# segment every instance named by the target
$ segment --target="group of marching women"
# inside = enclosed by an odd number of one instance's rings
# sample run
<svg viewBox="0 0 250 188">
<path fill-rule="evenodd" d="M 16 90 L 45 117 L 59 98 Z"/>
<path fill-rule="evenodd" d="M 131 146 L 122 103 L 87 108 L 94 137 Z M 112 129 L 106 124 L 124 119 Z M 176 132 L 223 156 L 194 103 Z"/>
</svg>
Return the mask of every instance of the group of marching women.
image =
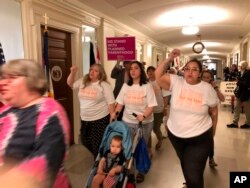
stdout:
<svg viewBox="0 0 250 188">
<path fill-rule="evenodd" d="M 81 131 L 81 142 L 96 158 L 105 129 L 110 122 L 120 117 L 129 127 L 133 138 L 140 121 L 143 126 L 143 137 L 151 148 L 150 140 L 151 130 L 155 131 L 158 141 L 155 148 L 160 148 L 162 141 L 162 135 L 160 131 L 160 125 L 162 121 L 164 105 L 162 90 L 167 90 L 171 92 L 170 112 L 167 124 L 168 136 L 179 158 L 187 187 L 191 188 L 204 186 L 203 174 L 207 160 L 213 150 L 213 138 L 216 128 L 218 112 L 218 87 L 201 80 L 202 72 L 202 64 L 196 60 L 191 60 L 184 66 L 182 77 L 166 73 L 173 59 L 179 56 L 181 51 L 174 49 L 164 61 L 156 68 L 148 67 L 146 76 L 144 64 L 137 61 L 125 62 L 122 68 L 119 61 L 112 70 L 111 77 L 117 79 L 115 90 L 116 100 L 114 96 L 111 85 L 107 82 L 107 76 L 102 64 L 93 64 L 88 73 L 83 78 L 75 79 L 78 68 L 73 64 L 67 80 L 68 85 L 73 89 L 78 89 L 78 95 L 80 103 Z M 0 95 L 5 104 L 0 110 L 0 148 L 1 152 L 0 163 L 9 167 L 9 162 L 13 161 L 17 170 L 26 169 L 28 177 L 36 176 L 34 183 L 42 182 L 54 187 L 67 187 L 68 183 L 62 180 L 66 178 L 63 168 L 63 162 L 69 143 L 69 124 L 62 107 L 54 100 L 42 97 L 46 91 L 46 79 L 40 65 L 30 60 L 13 60 L 0 68 L 0 84 L 1 88 Z M 137 182 L 143 182 L 145 174 L 138 172 L 137 177 Z M 25 138 L 26 141 L 19 145 L 18 138 Z"/>
<path fill-rule="evenodd" d="M 218 99 L 216 91 L 211 84 L 201 80 L 202 68 L 202 64 L 196 60 L 191 60 L 183 67 L 183 77 L 171 74 L 165 74 L 174 58 L 180 56 L 180 50 L 174 49 L 169 55 L 155 70 L 155 76 L 158 87 L 154 87 L 154 83 L 148 81 L 143 64 L 137 61 L 125 62 L 128 66 L 122 68 L 118 62 L 111 73 L 112 78 L 118 77 L 120 86 L 115 85 L 117 98 L 115 100 L 111 86 L 107 81 L 107 77 L 103 67 L 99 64 L 95 64 L 90 67 L 89 73 L 82 78 L 75 80 L 77 69 L 76 65 L 71 67 L 71 72 L 67 80 L 68 85 L 74 89 L 79 89 L 78 95 L 80 103 L 81 129 L 81 137 L 82 143 L 96 158 L 105 128 L 112 120 L 117 119 L 118 114 L 122 114 L 122 119 L 129 127 L 133 135 L 138 127 L 138 123 L 142 121 L 143 129 L 143 136 L 148 143 L 154 124 L 154 118 L 158 119 L 154 110 L 159 104 L 156 92 L 161 93 L 161 89 L 170 90 L 172 95 L 167 129 L 170 140 L 179 158 L 184 176 L 186 185 L 189 188 L 203 187 L 204 183 L 203 174 L 208 157 L 213 149 L 213 138 L 216 128 L 218 113 Z M 137 182 L 142 182 L 145 175 L 139 172 L 137 175 Z M 162 139 L 162 134 L 158 139 L 158 147 L 160 147 Z M 162 114 L 162 111 L 157 112 Z"/>
<path fill-rule="evenodd" d="M 187 187 L 191 188 L 204 186 L 203 174 L 208 157 L 213 153 L 213 138 L 216 128 L 218 113 L 218 87 L 201 80 L 202 72 L 202 64 L 196 60 L 191 60 L 184 66 L 182 77 L 166 73 L 173 59 L 179 56 L 181 51 L 174 49 L 164 61 L 156 68 L 148 67 L 146 76 L 144 64 L 137 61 L 124 62 L 124 68 L 117 62 L 110 76 L 117 79 L 115 90 L 116 100 L 114 96 L 111 85 L 107 82 L 107 76 L 102 64 L 95 64 L 90 67 L 89 73 L 82 78 L 75 79 L 78 68 L 73 64 L 67 80 L 68 85 L 74 89 L 78 89 L 78 95 L 80 103 L 81 131 L 81 142 L 96 158 L 105 129 L 110 122 L 120 117 L 129 127 L 133 138 L 140 121 L 143 126 L 143 137 L 151 148 L 150 140 L 151 130 L 155 131 L 158 141 L 155 148 L 160 148 L 162 141 L 162 135 L 160 131 L 160 125 L 162 121 L 164 105 L 162 90 L 167 90 L 171 92 L 170 112 L 167 124 L 168 136 L 179 158 Z M 63 163 L 69 143 L 69 124 L 62 107 L 54 100 L 42 97 L 46 91 L 46 79 L 40 65 L 30 60 L 13 60 L 0 68 L 0 84 L 1 88 L 0 95 L 5 104 L 0 110 L 0 148 L 1 152 L 0 163 L 8 167 L 11 160 L 17 169 L 26 169 L 27 176 L 37 178 L 31 178 L 33 183 L 42 182 L 52 187 L 67 187 L 68 183 L 62 180 L 66 178 L 63 168 Z M 137 177 L 137 182 L 143 182 L 145 174 L 138 172 Z M 18 138 L 25 138 L 25 142 L 19 145 Z"/>
</svg>

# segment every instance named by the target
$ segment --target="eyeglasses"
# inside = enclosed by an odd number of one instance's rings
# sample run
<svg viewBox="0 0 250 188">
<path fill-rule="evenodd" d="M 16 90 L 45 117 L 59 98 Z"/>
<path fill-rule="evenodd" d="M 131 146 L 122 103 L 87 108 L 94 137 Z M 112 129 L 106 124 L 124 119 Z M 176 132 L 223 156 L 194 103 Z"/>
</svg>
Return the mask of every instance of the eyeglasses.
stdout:
<svg viewBox="0 0 250 188">
<path fill-rule="evenodd" d="M 186 72 L 199 72 L 199 68 L 193 68 L 185 67 L 184 70 Z"/>
</svg>

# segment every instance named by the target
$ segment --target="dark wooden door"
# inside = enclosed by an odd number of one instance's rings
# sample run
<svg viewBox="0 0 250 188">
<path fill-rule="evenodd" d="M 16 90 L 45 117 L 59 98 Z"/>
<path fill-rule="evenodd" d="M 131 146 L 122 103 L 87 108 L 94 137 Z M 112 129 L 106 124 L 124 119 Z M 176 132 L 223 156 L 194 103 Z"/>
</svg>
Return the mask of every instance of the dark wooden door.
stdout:
<svg viewBox="0 0 250 188">
<path fill-rule="evenodd" d="M 52 28 L 48 28 L 48 53 L 49 67 L 51 75 L 51 79 L 53 84 L 54 94 L 54 98 L 63 106 L 67 113 L 70 122 L 71 128 L 71 144 L 75 143 L 74 142 L 74 136 L 73 105 L 73 94 L 71 88 L 67 84 L 67 77 L 70 72 L 70 67 L 72 66 L 71 47 L 71 33 Z M 41 32 L 42 40 L 43 42 L 44 27 L 45 26 L 41 26 Z"/>
</svg>

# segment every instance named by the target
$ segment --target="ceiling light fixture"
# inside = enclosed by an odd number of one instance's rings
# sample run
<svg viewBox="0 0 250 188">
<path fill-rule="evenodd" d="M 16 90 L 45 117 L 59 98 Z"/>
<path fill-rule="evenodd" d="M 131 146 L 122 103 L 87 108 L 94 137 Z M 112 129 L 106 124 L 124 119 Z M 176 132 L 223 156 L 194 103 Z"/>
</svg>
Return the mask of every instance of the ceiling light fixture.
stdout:
<svg viewBox="0 0 250 188">
<path fill-rule="evenodd" d="M 198 33 L 199 31 L 199 27 L 197 26 L 190 25 L 192 26 L 186 26 L 182 28 L 182 34 L 187 35 L 194 35 Z"/>
</svg>

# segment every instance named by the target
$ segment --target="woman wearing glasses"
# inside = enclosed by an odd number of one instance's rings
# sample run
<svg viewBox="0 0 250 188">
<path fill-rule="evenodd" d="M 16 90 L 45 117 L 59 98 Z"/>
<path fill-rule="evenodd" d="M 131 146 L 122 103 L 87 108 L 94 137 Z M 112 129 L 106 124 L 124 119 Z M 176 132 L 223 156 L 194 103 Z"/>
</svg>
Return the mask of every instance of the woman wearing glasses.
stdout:
<svg viewBox="0 0 250 188">
<path fill-rule="evenodd" d="M 22 59 L 10 61 L 2 66 L 0 70 L 0 76 L 1 94 L 6 106 L 0 107 L 0 169 L 1 185 L 4 187 L 24 187 L 28 186 L 36 188 L 38 187 L 65 188 L 69 187 L 66 176 L 63 169 L 63 162 L 69 146 L 69 123 L 64 109 L 53 99 L 42 96 L 47 90 L 47 82 L 42 67 L 37 63 L 32 60 Z M 12 181 L 7 181 L 10 176 L 15 177 Z"/>
<path fill-rule="evenodd" d="M 218 98 L 216 93 L 212 86 L 208 83 L 201 81 L 200 77 L 202 72 L 202 64 L 196 60 L 191 60 L 184 66 L 184 77 L 180 77 L 170 74 L 165 74 L 165 70 L 169 67 L 174 58 L 180 56 L 180 50 L 174 49 L 171 53 L 168 59 L 164 60 L 155 71 L 156 79 L 161 87 L 172 92 L 170 114 L 167 125 L 168 125 L 168 132 L 169 138 L 180 160 L 183 173 L 186 183 L 185 183 L 188 188 L 204 188 L 204 182 L 203 175 L 207 159 L 210 153 L 213 139 L 213 135 L 215 132 L 217 122 L 218 110 Z"/>
</svg>

